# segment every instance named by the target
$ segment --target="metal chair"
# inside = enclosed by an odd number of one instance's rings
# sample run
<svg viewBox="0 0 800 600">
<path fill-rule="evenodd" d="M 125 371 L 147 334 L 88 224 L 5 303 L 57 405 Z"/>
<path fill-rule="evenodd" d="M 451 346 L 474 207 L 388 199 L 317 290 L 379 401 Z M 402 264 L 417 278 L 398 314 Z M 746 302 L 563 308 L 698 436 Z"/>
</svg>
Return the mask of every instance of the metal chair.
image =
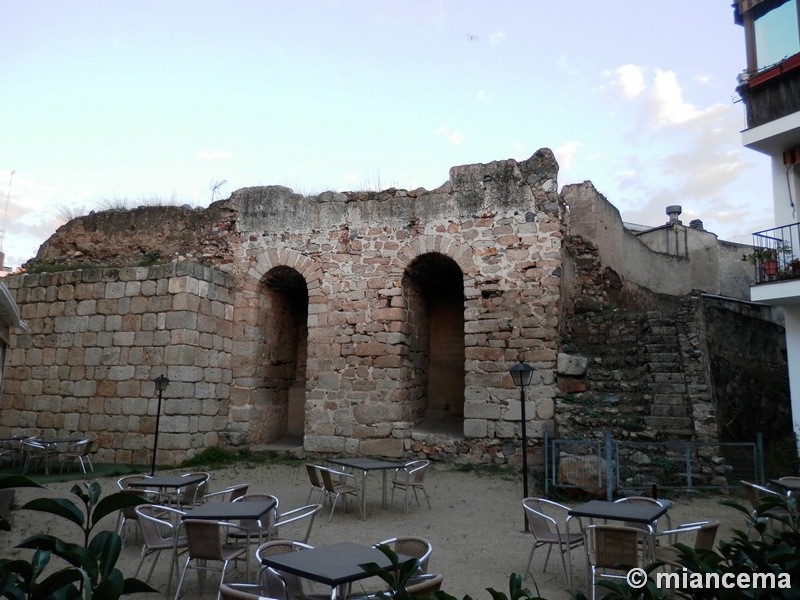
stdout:
<svg viewBox="0 0 800 600">
<path fill-rule="evenodd" d="M 639 567 L 641 563 L 640 550 L 640 542 L 644 534 L 641 529 L 622 526 L 600 525 L 590 525 L 586 528 L 588 553 L 590 569 L 591 600 L 596 600 L 596 583 L 598 577 L 606 577 L 625 578 L 625 574 L 620 575 L 605 573 L 599 571 L 613 570 L 625 572 L 631 568 Z"/>
<path fill-rule="evenodd" d="M 424 538 L 412 536 L 403 536 L 390 538 L 377 543 L 373 547 L 388 545 L 395 553 L 410 556 L 418 559 L 420 563 L 420 574 L 428 573 L 428 564 L 433 548 L 431 542 Z"/>
<path fill-rule="evenodd" d="M 395 489 L 399 487 L 405 490 L 405 506 L 404 513 L 408 514 L 408 499 L 409 489 L 413 490 L 418 506 L 420 506 L 417 490 L 421 490 L 430 509 L 432 508 L 427 494 L 424 487 L 424 481 L 426 473 L 430 465 L 430 461 L 424 460 L 416 460 L 405 464 L 403 468 L 396 470 L 392 483 L 392 505 L 393 505 Z"/>
<path fill-rule="evenodd" d="M 143 545 L 139 563 L 134 574 L 134 578 L 138 577 L 139 572 L 147 556 L 156 553 L 145 581 L 149 582 L 162 550 L 172 551 L 172 556 L 168 581 L 167 596 L 171 587 L 173 572 L 177 572 L 178 556 L 187 550 L 188 544 L 186 536 L 178 536 L 176 524 L 185 513 L 179 510 L 165 506 L 149 504 L 137 506 L 135 510 L 139 527 L 142 533 Z M 171 516 L 175 521 L 163 518 Z"/>
<path fill-rule="evenodd" d="M 41 443 L 34 439 L 26 439 L 21 442 L 25 455 L 23 470 L 23 474 L 28 473 L 32 465 L 37 462 L 45 464 L 45 472 L 49 470 L 48 465 L 49 453 L 46 445 Z"/>
<path fill-rule="evenodd" d="M 235 502 L 251 502 L 275 500 L 275 507 L 267 513 L 262 520 L 246 519 L 242 519 L 237 522 L 238 530 L 229 532 L 228 536 L 229 540 L 235 540 L 240 542 L 245 539 L 248 545 L 251 537 L 257 537 L 259 545 L 269 536 L 269 532 L 277 519 L 279 512 L 279 501 L 276 496 L 268 494 L 252 493 L 254 494 L 246 494 L 236 499 Z"/>
<path fill-rule="evenodd" d="M 237 484 L 216 492 L 211 492 L 204 495 L 201 502 L 204 503 L 209 500 L 225 502 L 232 502 L 237 500 L 246 494 L 250 484 L 244 483 L 246 484 Z"/>
<path fill-rule="evenodd" d="M 696 532 L 695 538 L 693 546 L 694 550 L 713 550 L 713 546 L 720 523 L 717 521 L 703 521 L 693 523 L 681 524 L 675 529 L 664 531 L 657 534 L 658 537 L 668 536 L 670 546 L 657 547 L 655 553 L 655 561 L 664 564 L 678 568 L 683 567 L 678 561 L 680 557 L 679 551 L 673 545 L 678 541 L 677 536 L 691 532 Z"/>
<path fill-rule="evenodd" d="M 183 523 L 186 533 L 188 556 L 184 565 L 176 591 L 175 600 L 179 598 L 186 573 L 189 568 L 197 569 L 200 588 L 202 594 L 202 578 L 200 574 L 207 570 L 221 571 L 220 585 L 224 583 L 225 572 L 230 561 L 247 555 L 248 548 L 240 545 L 225 544 L 226 531 L 240 528 L 232 523 L 194 519 L 185 519 Z M 205 561 L 214 561 L 223 563 L 221 568 L 208 566 Z M 247 579 L 250 580 L 249 561 L 246 561 L 247 571 Z M 194 561 L 198 561 L 204 564 L 198 564 Z M 221 596 L 218 592 L 217 599 Z"/>
<path fill-rule="evenodd" d="M 774 529 L 774 520 L 783 521 L 790 519 L 792 515 L 786 508 L 778 507 L 774 507 L 764 511 L 758 512 L 765 497 L 772 497 L 785 498 L 785 496 L 767 488 L 759 485 L 744 481 L 740 481 L 744 492 L 752 508 L 751 514 L 754 520 L 761 519 L 767 519 L 769 525 Z M 748 534 L 753 525 L 749 523 L 748 528 Z"/>
<path fill-rule="evenodd" d="M 363 520 L 364 517 L 361 504 L 359 500 L 359 489 L 357 485 L 357 479 L 352 475 L 340 471 L 336 471 L 322 467 L 317 467 L 322 478 L 323 484 L 327 497 L 332 499 L 332 506 L 329 521 L 330 522 L 334 513 L 336 504 L 341 495 L 343 498 L 343 512 L 346 508 L 346 497 L 350 495 L 354 496 Z M 333 479 L 333 475 L 343 478 L 348 478 L 353 481 L 352 485 L 347 483 L 334 483 Z"/>
<path fill-rule="evenodd" d="M 259 569 L 257 576 L 258 584 L 264 587 L 271 596 L 294 600 L 298 598 L 309 598 L 313 600 L 324 600 L 329 598 L 329 594 L 321 594 L 314 592 L 311 582 L 299 576 L 265 566 Z M 288 540 L 275 540 L 260 545 L 255 552 L 257 562 L 263 565 L 263 558 L 273 556 L 306 550 L 314 547 L 300 542 Z"/>
<path fill-rule="evenodd" d="M 428 598 L 440 590 L 443 582 L 443 574 L 427 574 L 415 579 L 413 583 L 406 586 L 406 591 L 412 596 L 416 598 Z"/>
<path fill-rule="evenodd" d="M 116 532 L 122 539 L 124 545 L 126 541 L 125 526 L 130 521 L 134 521 L 138 524 L 138 520 L 139 516 L 136 510 L 137 506 L 128 506 L 119 510 L 117 523 Z M 127 488 L 116 493 L 129 494 L 143 498 L 147 502 L 152 502 L 153 497 L 148 495 L 146 491 L 142 490 Z M 136 528 L 135 532 L 139 531 L 140 527 Z"/>
<path fill-rule="evenodd" d="M 636 505 L 665 506 L 663 501 L 644 496 L 630 496 L 616 500 L 615 503 L 624 503 Z M 624 522 L 624 526 L 641 529 L 648 532 L 647 525 L 631 522 Z M 664 517 L 667 522 L 667 528 L 671 530 L 671 519 L 668 513 L 665 513 Z M 654 534 L 657 530 L 657 520 L 650 524 Z M 666 506 L 672 506 L 671 502 Z"/>
<path fill-rule="evenodd" d="M 221 600 L 285 600 L 283 596 L 269 596 L 270 590 L 265 586 L 257 584 L 235 583 L 221 584 L 219 589 Z"/>
<path fill-rule="evenodd" d="M 69 446 L 69 448 L 59 456 L 61 463 L 61 474 L 67 463 L 78 461 L 84 474 L 87 472 L 84 460 L 88 463 L 91 471 L 95 470 L 94 469 L 89 456 L 94 444 L 94 440 L 86 439 Z"/>
<path fill-rule="evenodd" d="M 545 512 L 545 508 L 563 511 L 565 516 L 569 509 L 568 507 L 543 498 L 530 497 L 523 499 L 522 504 L 528 526 L 533 535 L 534 543 L 531 549 L 525 572 L 525 578 L 529 574 L 534 554 L 537 548 L 547 545 L 548 549 L 543 568 L 543 572 L 545 572 L 553 546 L 558 546 L 561 556 L 565 585 L 569 585 L 565 555 L 570 553 L 572 549 L 583 545 L 585 541 L 583 533 L 569 533 L 560 531 L 559 523 L 556 519 Z"/>
<path fill-rule="evenodd" d="M 184 477 L 201 475 L 206 477 L 202 480 L 177 489 L 172 497 L 172 499 L 177 506 L 183 506 L 194 507 L 201 504 L 208 491 L 208 481 L 210 478 L 210 474 L 205 472 L 197 472 L 195 473 L 186 473 L 182 475 Z"/>
<path fill-rule="evenodd" d="M 306 503 L 308 505 L 315 490 L 319 490 L 319 494 L 317 500 L 318 503 L 322 502 L 325 492 L 323 481 L 319 472 L 319 467 L 315 465 L 307 463 L 305 466 L 307 470 L 308 475 L 311 486 Z"/>
<path fill-rule="evenodd" d="M 268 534 L 268 539 L 278 539 L 279 528 L 308 518 L 309 523 L 301 540 L 299 537 L 296 541 L 307 543 L 317 514 L 322 510 L 323 504 L 312 504 L 304 506 L 279 514 Z"/>
</svg>

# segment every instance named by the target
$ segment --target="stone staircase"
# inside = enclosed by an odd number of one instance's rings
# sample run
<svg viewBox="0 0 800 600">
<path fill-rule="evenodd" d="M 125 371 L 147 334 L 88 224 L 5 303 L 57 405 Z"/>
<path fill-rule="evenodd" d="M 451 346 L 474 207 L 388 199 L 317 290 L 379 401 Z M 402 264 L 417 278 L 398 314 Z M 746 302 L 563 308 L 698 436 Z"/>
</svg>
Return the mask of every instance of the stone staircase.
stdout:
<svg viewBox="0 0 800 600">
<path fill-rule="evenodd" d="M 556 413 L 558 437 L 589 439 L 602 437 L 602 431 L 611 431 L 614 438 L 644 441 L 672 441 L 697 440 L 695 424 L 697 397 L 705 392 L 704 371 L 695 346 L 697 341 L 693 329 L 693 305 L 688 302 L 670 311 L 622 311 L 594 316 L 581 339 L 573 339 L 575 353 L 589 358 L 589 368 L 585 378 L 585 391 L 561 394 Z"/>
<path fill-rule="evenodd" d="M 650 416 L 644 416 L 644 422 L 647 428 L 658 433 L 657 439 L 676 441 L 694 439 L 694 430 L 685 363 L 682 348 L 680 326 L 675 320 L 656 311 L 646 313 L 646 328 L 639 340 L 646 353 L 647 371 L 647 393 L 645 397 L 650 407 Z"/>
</svg>

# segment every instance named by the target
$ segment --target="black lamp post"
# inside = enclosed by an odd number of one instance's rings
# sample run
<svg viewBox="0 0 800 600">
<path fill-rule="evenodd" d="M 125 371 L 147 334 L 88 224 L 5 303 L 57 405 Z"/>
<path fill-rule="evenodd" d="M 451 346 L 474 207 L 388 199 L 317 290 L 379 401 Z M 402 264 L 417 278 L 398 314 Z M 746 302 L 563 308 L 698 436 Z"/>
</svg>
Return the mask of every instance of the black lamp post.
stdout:
<svg viewBox="0 0 800 600">
<path fill-rule="evenodd" d="M 521 417 L 522 455 L 523 481 L 523 497 L 528 498 L 528 477 L 527 454 L 527 431 L 525 387 L 530 385 L 535 369 L 521 360 L 518 363 L 508 369 L 516 386 L 520 388 Z M 525 522 L 525 531 L 528 532 L 528 523 L 526 517 Z"/>
<path fill-rule="evenodd" d="M 158 392 L 158 398 L 157 415 L 154 441 L 151 468 L 151 476 L 154 476 L 158 443 L 158 438 L 161 412 L 162 396 L 170 381 L 167 377 L 161 375 L 154 380 L 156 389 Z"/>
</svg>

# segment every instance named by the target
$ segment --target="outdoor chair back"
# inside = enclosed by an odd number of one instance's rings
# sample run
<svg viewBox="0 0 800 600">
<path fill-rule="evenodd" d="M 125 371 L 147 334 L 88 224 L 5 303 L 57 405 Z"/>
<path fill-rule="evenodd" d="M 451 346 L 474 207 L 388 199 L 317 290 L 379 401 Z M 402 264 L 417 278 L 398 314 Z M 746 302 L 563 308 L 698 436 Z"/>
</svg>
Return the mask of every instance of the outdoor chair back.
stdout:
<svg viewBox="0 0 800 600">
<path fill-rule="evenodd" d="M 317 503 L 322 502 L 325 491 L 323 482 L 317 466 L 312 464 L 305 464 L 311 486 L 307 499 L 306 504 L 309 504 L 313 493 L 318 489 L 318 494 Z"/>
<path fill-rule="evenodd" d="M 424 460 L 416 460 L 405 464 L 403 468 L 396 470 L 392 483 L 392 506 L 394 499 L 394 493 L 396 488 L 402 488 L 405 492 L 405 503 L 404 514 L 408 513 L 409 490 L 413 490 L 418 506 L 420 506 L 418 494 L 418 490 L 422 491 L 429 508 L 432 509 L 430 501 L 424 486 L 425 476 L 430 465 L 430 461 Z"/>
<path fill-rule="evenodd" d="M 434 593 L 440 591 L 443 581 L 443 574 L 427 574 L 415 579 L 414 582 L 406 587 L 406 591 L 415 598 L 427 598 L 432 597 Z"/>
<path fill-rule="evenodd" d="M 187 506 L 194 507 L 201 504 L 208 491 L 208 481 L 210 478 L 210 474 L 205 472 L 196 472 L 194 473 L 186 473 L 182 475 L 183 477 L 194 476 L 204 476 L 205 478 L 197 483 L 193 483 L 178 489 L 175 494 L 174 499 L 177 506 Z"/>
<path fill-rule="evenodd" d="M 573 548 L 581 546 L 584 542 L 584 536 L 580 533 L 566 533 L 566 518 L 569 508 L 565 506 L 543 498 L 529 497 L 524 499 L 522 503 L 528 528 L 533 535 L 534 543 L 531 549 L 525 573 L 525 578 L 529 575 L 533 557 L 537 548 L 547 545 L 548 549 L 543 568 L 543 572 L 545 572 L 553 546 L 557 546 L 561 556 L 565 585 L 568 579 L 565 557 Z M 565 532 L 560 531 L 559 520 L 547 514 L 547 511 L 562 513 L 562 521 L 565 527 Z"/>
<path fill-rule="evenodd" d="M 189 568 L 198 569 L 198 577 L 201 571 L 210 570 L 221 571 L 220 584 L 224 583 L 225 572 L 230 561 L 244 556 L 246 560 L 247 547 L 239 545 L 232 545 L 225 543 L 226 529 L 230 534 L 230 530 L 238 527 L 230 523 L 207 520 L 193 519 L 185 519 L 183 522 L 186 533 L 188 555 L 177 586 L 175 600 L 179 598 L 181 590 L 186 573 Z M 222 562 L 221 568 L 211 567 L 204 563 L 208 561 Z M 247 579 L 250 580 L 249 562 L 246 562 L 247 568 Z M 203 579 L 199 576 L 201 591 Z"/>
<path fill-rule="evenodd" d="M 629 568 L 639 567 L 641 562 L 639 546 L 643 533 L 641 529 L 622 526 L 600 525 L 589 525 L 586 529 L 588 540 L 587 544 L 590 567 L 591 588 L 592 590 L 591 599 L 596 600 L 596 583 L 598 577 L 610 577 L 625 578 L 624 574 L 618 575 L 610 574 L 599 571 L 613 570 L 620 571 L 623 566 Z"/>
<path fill-rule="evenodd" d="M 665 505 L 662 502 L 656 499 L 644 496 L 630 496 L 616 500 L 615 503 L 649 506 L 656 506 L 661 507 Z M 627 527 L 637 528 L 647 532 L 648 529 L 646 524 L 625 521 L 624 524 Z M 667 523 L 667 529 L 671 529 L 671 520 L 669 514 L 665 513 L 664 517 Z M 657 521 L 653 521 L 650 525 L 655 533 L 657 530 Z"/>
<path fill-rule="evenodd" d="M 238 521 L 239 530 L 229 532 L 229 539 L 240 540 L 253 537 L 258 538 L 260 542 L 264 538 L 269 537 L 269 533 L 275 522 L 279 513 L 279 501 L 276 496 L 268 494 L 253 493 L 251 494 L 246 494 L 236 499 L 235 502 L 245 502 L 268 501 L 273 500 L 276 506 L 266 514 L 260 521 L 253 519 L 243 519 Z"/>
<path fill-rule="evenodd" d="M 171 585 L 173 570 L 177 570 L 178 555 L 185 551 L 188 545 L 186 536 L 177 536 L 177 529 L 176 524 L 185 513 L 176 509 L 159 505 L 148 504 L 136 506 L 135 510 L 139 527 L 142 533 L 143 545 L 139 563 L 134 574 L 134 578 L 138 577 L 139 572 L 147 556 L 155 554 L 152 564 L 145 581 L 149 581 L 163 549 L 172 553 L 171 559 L 170 574 L 168 581 L 167 596 Z"/>
<path fill-rule="evenodd" d="M 305 519 L 308 519 L 308 524 L 303 535 L 295 539 L 307 544 L 317 514 L 322 510 L 323 504 L 311 504 L 294 509 L 280 514 L 270 530 L 268 537 L 271 539 L 279 539 L 279 528 L 290 524 L 299 522 Z"/>
<path fill-rule="evenodd" d="M 342 510 L 346 510 L 346 496 L 351 495 L 356 497 L 356 502 L 361 512 L 361 503 L 358 501 L 359 491 L 357 484 L 357 480 L 353 475 L 338 471 L 322 467 L 318 467 L 323 483 L 327 498 L 332 498 L 332 506 L 329 518 L 330 523 L 339 497 L 343 496 Z M 341 479 L 347 478 L 353 483 L 336 483 L 332 480 L 334 475 Z M 364 516 L 362 513 L 362 520 Z"/>
<path fill-rule="evenodd" d="M 668 536 L 672 545 L 657 548 L 655 552 L 655 561 L 678 568 L 683 566 L 679 563 L 680 553 L 673 545 L 679 541 L 678 536 L 691 532 L 695 532 L 695 538 L 693 546 L 694 550 L 712 550 L 720 523 L 717 521 L 703 521 L 678 525 L 676 529 L 665 531 L 658 534 L 659 537 Z"/>
<path fill-rule="evenodd" d="M 431 542 L 424 538 L 413 536 L 404 536 L 387 539 L 375 544 L 374 548 L 383 545 L 390 546 L 395 553 L 410 556 L 418 559 L 420 563 L 420 573 L 427 573 L 429 560 L 433 549 Z"/>
</svg>

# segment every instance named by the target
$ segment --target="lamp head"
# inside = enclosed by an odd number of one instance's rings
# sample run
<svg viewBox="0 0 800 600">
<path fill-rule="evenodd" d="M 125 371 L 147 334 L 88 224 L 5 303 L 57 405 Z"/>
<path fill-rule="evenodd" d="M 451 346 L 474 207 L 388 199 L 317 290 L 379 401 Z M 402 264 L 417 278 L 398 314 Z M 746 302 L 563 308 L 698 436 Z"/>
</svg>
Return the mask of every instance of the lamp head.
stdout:
<svg viewBox="0 0 800 600">
<path fill-rule="evenodd" d="M 154 380 L 157 391 L 162 392 L 166 389 L 170 381 L 168 378 L 163 375 L 161 375 Z"/>
<path fill-rule="evenodd" d="M 530 385 L 535 369 L 521 360 L 517 363 L 508 369 L 516 386 L 523 388 Z"/>
</svg>

